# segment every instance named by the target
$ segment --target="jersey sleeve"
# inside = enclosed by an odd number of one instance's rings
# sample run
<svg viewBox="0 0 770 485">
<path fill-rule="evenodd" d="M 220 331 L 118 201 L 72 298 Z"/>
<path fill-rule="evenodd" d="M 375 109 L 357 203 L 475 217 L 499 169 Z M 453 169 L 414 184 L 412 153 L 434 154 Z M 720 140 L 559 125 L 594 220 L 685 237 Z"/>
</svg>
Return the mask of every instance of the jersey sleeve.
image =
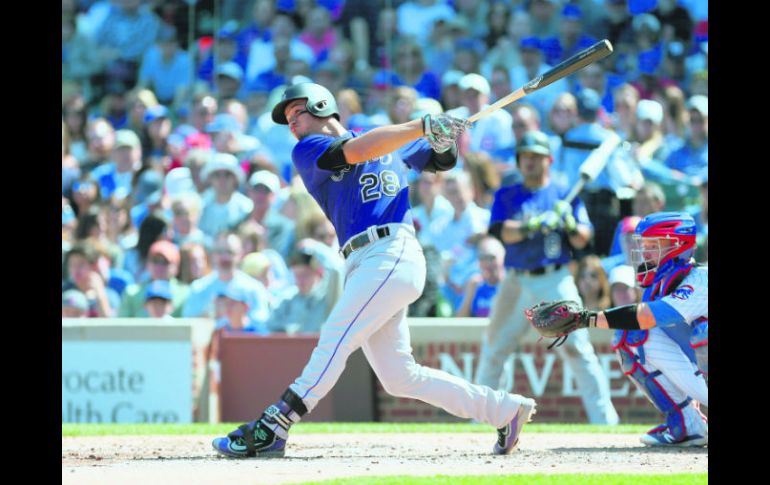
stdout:
<svg viewBox="0 0 770 485">
<path fill-rule="evenodd" d="M 489 224 L 490 226 L 495 223 L 504 221 L 510 217 L 508 208 L 504 202 L 503 191 L 499 189 L 495 194 L 492 206 L 490 210 L 490 217 Z"/>
<path fill-rule="evenodd" d="M 699 267 L 695 267 L 690 273 L 682 282 L 675 291 L 661 299 L 682 316 L 688 324 L 699 318 L 704 317 L 708 317 L 708 273 L 707 268 Z"/>
<path fill-rule="evenodd" d="M 406 165 L 419 172 L 422 172 L 426 164 L 432 155 L 433 151 L 429 143 L 423 138 L 419 138 L 399 148 L 397 152 Z"/>
<path fill-rule="evenodd" d="M 318 160 L 334 141 L 334 137 L 323 135 L 310 135 L 299 141 L 292 150 L 292 158 L 294 165 L 308 188 L 317 186 L 329 177 L 333 172 L 321 169 L 316 165 Z"/>
<path fill-rule="evenodd" d="M 593 230 L 593 226 L 589 218 L 587 210 L 585 205 L 579 197 L 575 197 L 572 202 L 573 215 L 578 224 L 582 224 L 588 226 Z"/>
</svg>

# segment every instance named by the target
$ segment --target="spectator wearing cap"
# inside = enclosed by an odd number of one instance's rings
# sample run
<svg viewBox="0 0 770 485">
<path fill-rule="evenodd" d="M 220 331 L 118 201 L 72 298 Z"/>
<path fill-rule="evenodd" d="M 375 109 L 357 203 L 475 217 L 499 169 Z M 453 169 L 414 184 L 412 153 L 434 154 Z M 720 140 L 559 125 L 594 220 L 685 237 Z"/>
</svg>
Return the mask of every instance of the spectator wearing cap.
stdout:
<svg viewBox="0 0 770 485">
<path fill-rule="evenodd" d="M 698 186 L 708 177 L 708 97 L 701 95 L 696 95 L 689 98 L 686 105 L 689 116 L 688 126 L 689 130 L 682 147 L 672 152 L 665 162 L 666 166 L 672 170 L 672 177 L 694 187 Z"/>
<path fill-rule="evenodd" d="M 79 290 L 75 289 L 72 289 L 62 292 L 61 318 L 86 318 L 88 313 L 89 307 L 88 301 L 85 295 Z"/>
<path fill-rule="evenodd" d="M 215 69 L 219 66 L 228 62 L 235 62 L 245 71 L 247 59 L 245 53 L 239 51 L 237 40 L 237 22 L 232 20 L 225 23 L 216 33 L 216 38 L 215 47 L 211 48 L 208 54 L 198 66 L 197 73 L 199 79 L 207 82 L 212 89 L 215 88 Z"/>
<path fill-rule="evenodd" d="M 451 69 L 443 73 L 441 80 L 441 96 L 440 100 L 446 112 L 448 111 L 462 106 L 462 92 L 459 87 L 459 82 L 465 74 L 462 71 Z"/>
<path fill-rule="evenodd" d="M 222 103 L 227 100 L 236 99 L 242 99 L 244 96 L 244 85 L 243 81 L 244 77 L 244 72 L 242 67 L 237 63 L 233 61 L 229 61 L 218 65 L 215 71 L 216 76 L 215 89 L 219 102 Z"/>
<path fill-rule="evenodd" d="M 242 131 L 242 125 L 232 114 L 226 113 L 220 113 L 214 117 L 214 120 L 206 126 L 206 131 L 211 137 L 214 149 L 221 154 L 228 154 L 234 156 L 236 160 L 249 158 L 259 152 L 268 156 L 272 156 L 256 137 L 245 135 Z"/>
<path fill-rule="evenodd" d="M 220 232 L 233 229 L 246 219 L 253 209 L 253 202 L 237 190 L 244 182 L 244 172 L 235 156 L 228 153 L 214 153 L 211 158 L 204 166 L 201 176 L 211 184 L 211 197 L 206 197 L 200 221 L 200 227 L 203 232 L 210 237 L 216 237 Z"/>
<path fill-rule="evenodd" d="M 141 143 L 138 136 L 132 130 L 118 130 L 115 134 L 115 143 L 111 153 L 111 161 L 96 168 L 91 172 L 93 178 L 98 181 L 102 197 L 109 198 L 115 190 L 122 189 L 128 193 L 132 193 L 132 182 L 135 174 L 142 166 L 142 152 Z"/>
<path fill-rule="evenodd" d="M 171 168 L 171 158 L 168 152 L 168 140 L 172 130 L 172 124 L 169 111 L 166 106 L 159 104 L 147 109 L 144 116 L 144 127 L 142 131 L 143 144 L 142 149 L 146 155 L 148 165 L 164 173 Z"/>
<path fill-rule="evenodd" d="M 238 269 L 242 256 L 242 243 L 236 234 L 223 232 L 216 238 L 212 251 L 212 257 L 213 271 L 207 275 L 192 282 L 190 286 L 190 294 L 182 310 L 182 316 L 186 318 L 216 318 L 215 303 L 221 290 L 231 283 L 235 284 L 246 289 L 245 293 L 249 309 L 249 317 L 256 322 L 264 322 L 270 317 L 270 295 L 260 282 Z"/>
<path fill-rule="evenodd" d="M 305 239 L 298 244 L 296 249 L 288 259 L 288 263 L 294 276 L 295 288 L 277 305 L 266 324 L 272 332 L 305 333 L 318 333 L 323 323 L 341 294 L 343 278 L 344 264 L 339 257 L 335 257 L 326 245 L 317 241 Z"/>
<path fill-rule="evenodd" d="M 300 21 L 296 14 L 285 11 L 277 11 L 270 24 L 270 37 L 266 39 L 257 39 L 252 42 L 249 49 L 247 62 L 245 66 L 246 82 L 250 85 L 261 73 L 273 69 L 276 63 L 274 44 L 278 38 L 289 42 L 289 58 L 301 60 L 310 65 L 315 64 L 315 57 L 312 49 L 297 37 Z"/>
<path fill-rule="evenodd" d="M 148 315 L 145 305 L 147 291 L 154 282 L 162 281 L 169 285 L 173 310 L 173 315 L 177 317 L 181 315 L 182 308 L 190 293 L 190 287 L 177 279 L 177 275 L 180 264 L 180 252 L 176 245 L 167 240 L 159 240 L 152 244 L 148 252 L 146 265 L 147 277 L 139 282 L 127 287 L 123 296 L 118 314 L 119 317 L 147 317 Z"/>
<path fill-rule="evenodd" d="M 140 227 L 144 219 L 155 210 L 162 209 L 163 203 L 163 195 L 162 191 L 163 183 L 163 176 L 158 170 L 151 168 L 145 168 L 134 178 L 134 188 L 132 192 L 133 207 L 129 210 L 132 222 L 135 227 Z"/>
<path fill-rule="evenodd" d="M 638 189 L 643 182 L 642 174 L 629 157 L 625 156 L 623 150 L 616 150 L 610 157 L 607 165 L 594 180 L 586 184 L 581 194 L 591 221 L 594 225 L 595 233 L 591 248 L 595 254 L 606 256 L 609 251 L 614 229 L 620 218 L 620 201 L 617 195 L 618 190 L 626 188 Z M 554 179 L 568 187 L 574 186 L 579 176 L 579 168 L 592 151 L 612 134 L 597 122 L 602 100 L 596 91 L 584 88 L 577 96 L 578 124 L 565 134 L 560 159 L 554 161 L 553 173 Z"/>
<path fill-rule="evenodd" d="M 467 151 L 474 152 L 483 151 L 490 152 L 511 145 L 513 138 L 510 128 L 512 121 L 511 115 L 505 110 L 498 110 L 479 120 L 468 129 L 470 141 Z M 462 106 L 447 113 L 455 116 L 466 118 L 484 109 L 488 104 L 491 88 L 486 79 L 478 73 L 470 73 L 463 76 L 459 82 L 459 86 L 462 92 Z"/>
<path fill-rule="evenodd" d="M 642 99 L 637 105 L 635 135 L 636 143 L 633 154 L 636 161 L 643 167 L 650 161 L 653 160 L 660 162 L 666 160 L 670 152 L 669 147 L 665 144 L 663 134 L 663 120 L 664 118 L 663 107 L 658 101 Z"/>
<path fill-rule="evenodd" d="M 280 213 L 275 206 L 276 200 L 281 188 L 280 180 L 278 176 L 267 170 L 259 170 L 252 174 L 248 182 L 248 195 L 254 208 L 249 215 L 248 219 L 261 225 L 266 229 L 269 247 L 275 250 L 287 259 L 295 241 L 295 233 L 296 227 L 294 222 Z"/>
<path fill-rule="evenodd" d="M 267 326 L 262 322 L 252 320 L 249 314 L 250 309 L 248 295 L 247 297 L 248 288 L 238 284 L 235 280 L 220 289 L 217 295 L 217 303 L 221 310 L 221 315 L 216 322 L 216 330 L 222 329 L 229 332 L 242 332 L 253 333 L 259 335 L 266 335 L 270 333 Z"/>
<path fill-rule="evenodd" d="M 167 105 L 171 105 L 184 87 L 190 84 L 190 77 L 193 67 L 191 58 L 188 52 L 180 48 L 176 27 L 163 23 L 160 28 L 155 45 L 151 46 L 143 56 L 139 72 L 138 86 L 151 89 L 156 95 L 160 103 Z"/>
<path fill-rule="evenodd" d="M 639 292 L 636 287 L 636 271 L 631 265 L 620 265 L 610 270 L 608 281 L 610 288 L 611 307 L 617 307 L 639 303 L 641 299 Z"/>
<path fill-rule="evenodd" d="M 442 19 L 447 21 L 453 18 L 456 14 L 454 10 L 444 2 L 437 0 L 415 0 L 402 3 L 396 10 L 397 16 L 397 25 L 398 33 L 402 36 L 410 36 L 416 39 L 418 45 L 423 47 L 427 45 L 430 29 L 426 29 L 426 26 L 432 26 L 437 20 Z"/>
<path fill-rule="evenodd" d="M 559 31 L 559 26 L 561 19 L 559 13 L 559 5 L 561 2 L 557 0 L 533 0 L 527 3 L 527 12 L 531 15 L 532 31 L 532 35 L 541 38 L 545 38 L 558 35 Z"/>
<path fill-rule="evenodd" d="M 168 318 L 172 317 L 173 309 L 173 294 L 169 281 L 163 280 L 156 280 L 148 283 L 145 293 L 144 308 L 149 318 Z"/>
<path fill-rule="evenodd" d="M 510 70 L 511 85 L 516 86 L 521 86 L 552 68 L 544 60 L 541 41 L 536 37 L 531 36 L 522 38 L 519 43 L 519 49 L 522 63 Z M 536 107 L 542 120 L 546 117 L 556 97 L 561 93 L 569 90 L 569 85 L 566 79 L 561 79 L 548 86 L 528 95 L 526 101 Z"/>
<path fill-rule="evenodd" d="M 583 13 L 581 8 L 577 4 L 569 3 L 563 6 L 561 10 L 561 20 L 558 31 L 558 35 L 543 39 L 543 47 L 545 62 L 550 65 L 554 66 L 578 53 L 582 50 L 596 43 L 597 39 L 585 33 L 583 27 Z"/>
</svg>

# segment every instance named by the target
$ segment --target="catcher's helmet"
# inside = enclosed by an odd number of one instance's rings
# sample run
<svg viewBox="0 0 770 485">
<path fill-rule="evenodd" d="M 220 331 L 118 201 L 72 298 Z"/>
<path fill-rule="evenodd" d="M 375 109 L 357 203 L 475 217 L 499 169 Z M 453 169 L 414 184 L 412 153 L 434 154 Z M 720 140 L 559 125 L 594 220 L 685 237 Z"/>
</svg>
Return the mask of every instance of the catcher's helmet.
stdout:
<svg viewBox="0 0 770 485">
<path fill-rule="evenodd" d="M 313 83 L 301 83 L 288 87 L 285 91 L 280 102 L 272 109 L 272 120 L 276 123 L 286 125 L 288 124 L 284 111 L 286 107 L 291 101 L 299 99 L 307 99 L 306 108 L 311 114 L 317 117 L 323 117 L 334 116 L 338 121 L 340 118 L 338 109 L 335 98 L 330 91 L 321 85 Z"/>
<path fill-rule="evenodd" d="M 634 238 L 636 248 L 631 251 L 632 262 L 637 265 L 636 278 L 641 287 L 647 287 L 657 280 L 656 274 L 663 274 L 667 272 L 669 265 L 678 260 L 686 262 L 692 257 L 696 247 L 696 225 L 692 216 L 685 212 L 659 212 L 648 215 L 636 226 Z M 672 241 L 664 244 L 663 241 Z"/>
</svg>

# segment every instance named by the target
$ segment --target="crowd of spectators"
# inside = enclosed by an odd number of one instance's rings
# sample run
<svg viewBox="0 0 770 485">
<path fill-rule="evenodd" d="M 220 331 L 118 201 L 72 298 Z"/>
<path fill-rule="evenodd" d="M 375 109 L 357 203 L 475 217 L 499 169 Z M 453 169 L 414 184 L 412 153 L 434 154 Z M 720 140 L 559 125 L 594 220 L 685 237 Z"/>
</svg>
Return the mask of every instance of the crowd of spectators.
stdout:
<svg viewBox="0 0 770 485">
<path fill-rule="evenodd" d="M 428 280 L 423 296 L 410 307 L 410 316 L 485 316 L 502 275 L 504 248 L 487 234 L 492 196 L 498 188 L 519 181 L 514 147 L 528 131 L 543 130 L 551 137 L 553 180 L 571 187 L 586 156 L 613 132 L 623 139 L 602 173 L 581 192 L 596 233 L 590 245 L 580 252 L 574 274 L 586 306 L 595 310 L 629 299 L 629 236 L 641 216 L 661 210 L 689 210 L 698 222 L 699 261 L 708 260 L 708 23 L 707 0 L 271 0 L 186 2 L 182 0 L 62 0 L 62 317 L 207 317 L 216 319 L 218 328 L 258 332 L 316 332 L 341 292 L 343 262 L 334 228 L 304 187 L 290 160 L 295 141 L 287 126 L 273 123 L 269 113 L 288 85 L 313 80 L 336 94 L 342 123 L 354 132 L 444 111 L 466 118 L 596 41 L 607 38 L 614 45 L 614 54 L 479 121 L 459 139 L 459 166 L 447 173 L 412 173 L 410 188 L 415 224 L 428 261 Z"/>
</svg>

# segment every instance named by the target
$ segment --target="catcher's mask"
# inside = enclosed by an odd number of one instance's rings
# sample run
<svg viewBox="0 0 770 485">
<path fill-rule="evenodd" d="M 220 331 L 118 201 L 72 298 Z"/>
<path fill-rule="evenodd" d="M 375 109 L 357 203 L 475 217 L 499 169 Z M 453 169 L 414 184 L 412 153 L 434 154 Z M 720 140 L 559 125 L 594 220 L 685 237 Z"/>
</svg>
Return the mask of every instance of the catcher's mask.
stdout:
<svg viewBox="0 0 770 485">
<path fill-rule="evenodd" d="M 631 251 L 632 264 L 636 267 L 636 280 L 642 288 L 650 287 L 658 278 L 655 276 L 665 274 L 674 261 L 688 261 L 692 256 L 696 246 L 696 228 L 694 218 L 685 212 L 659 212 L 647 216 L 640 222 L 635 231 L 634 238 L 634 247 Z"/>
</svg>

